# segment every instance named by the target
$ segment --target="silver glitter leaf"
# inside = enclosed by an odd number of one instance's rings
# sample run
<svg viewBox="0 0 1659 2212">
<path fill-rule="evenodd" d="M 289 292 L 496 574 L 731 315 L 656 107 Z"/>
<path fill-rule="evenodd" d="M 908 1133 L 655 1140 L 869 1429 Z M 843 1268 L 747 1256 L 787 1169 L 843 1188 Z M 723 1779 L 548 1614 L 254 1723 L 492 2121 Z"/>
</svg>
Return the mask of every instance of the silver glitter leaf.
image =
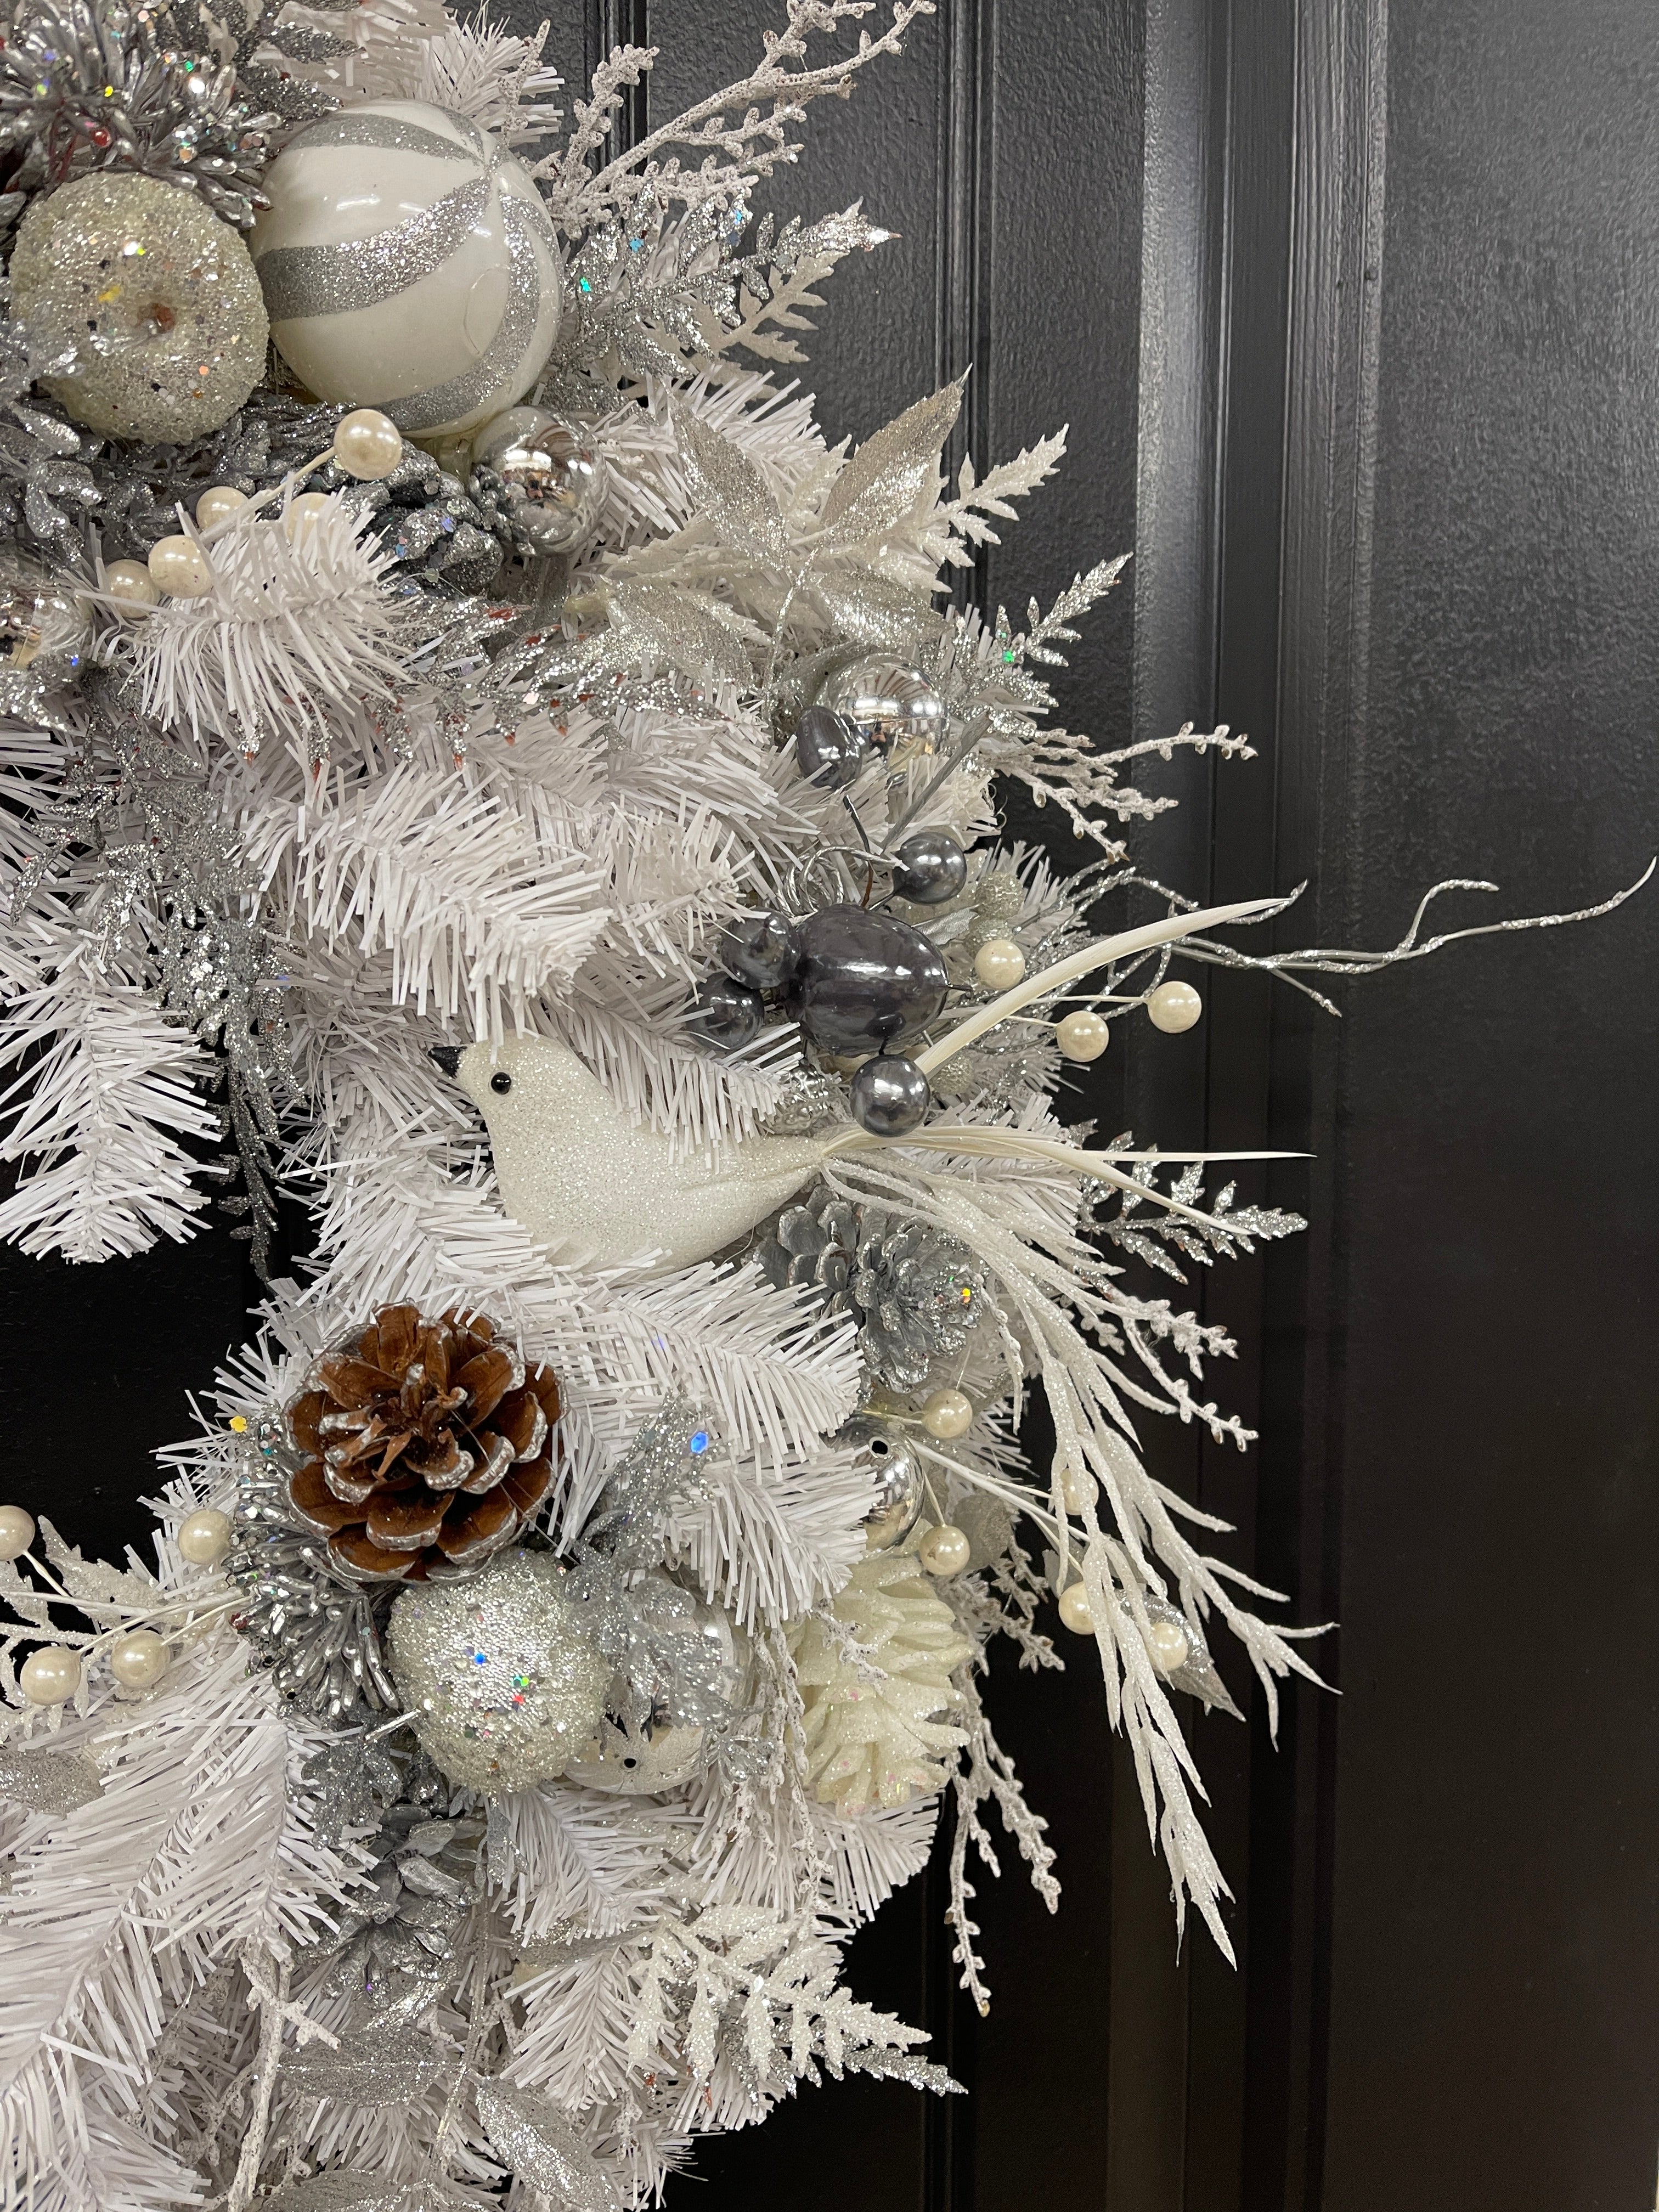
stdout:
<svg viewBox="0 0 1659 2212">
<path fill-rule="evenodd" d="M 853 543 L 891 526 L 908 513 L 937 465 L 938 457 L 960 413 L 963 382 L 957 379 L 909 408 L 868 439 L 836 479 L 825 502 L 823 520 L 842 542 Z"/>
<path fill-rule="evenodd" d="M 609 2177 L 568 2119 L 546 2100 L 498 2081 L 479 2083 L 476 2094 L 478 2112 L 493 2146 L 517 2174 L 568 2212 L 616 2212 L 617 2199 Z"/>
<path fill-rule="evenodd" d="M 337 2051 L 319 2044 L 295 2051 L 285 2061 L 283 2070 L 286 2082 L 302 2095 L 323 2097 L 356 2105 L 390 2105 L 410 2100 L 439 2081 L 454 2063 L 427 2034 L 406 2029 L 368 2031 L 356 2042 L 343 2042 Z"/>
<path fill-rule="evenodd" d="M 755 465 L 740 449 L 686 411 L 675 417 L 696 507 L 724 541 L 763 561 L 782 560 L 787 548 L 787 531 L 777 503 Z"/>
<path fill-rule="evenodd" d="M 452 2208 L 473 2208 L 489 2201 L 431 2179 L 408 2184 L 388 2183 L 383 2175 L 349 2171 L 327 2172 L 289 2183 L 264 2202 L 268 2212 L 452 2212 Z"/>
<path fill-rule="evenodd" d="M 30 1811 L 65 1815 L 104 1794 L 98 1771 L 92 1760 L 82 1754 L 41 1749 L 25 1749 L 0 1755 L 0 1798 L 27 1807 Z"/>
</svg>

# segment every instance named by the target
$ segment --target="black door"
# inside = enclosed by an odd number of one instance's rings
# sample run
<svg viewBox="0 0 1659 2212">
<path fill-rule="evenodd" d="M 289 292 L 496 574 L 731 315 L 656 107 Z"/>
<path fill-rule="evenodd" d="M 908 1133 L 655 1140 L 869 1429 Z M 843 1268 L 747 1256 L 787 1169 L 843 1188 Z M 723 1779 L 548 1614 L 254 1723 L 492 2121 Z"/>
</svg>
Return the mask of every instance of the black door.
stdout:
<svg viewBox="0 0 1659 2212">
<path fill-rule="evenodd" d="M 1012 1867 L 978 1898 L 996 2003 L 983 2021 L 954 1995 L 938 1885 L 915 1885 L 858 1943 L 860 1992 L 926 2023 L 971 2099 L 926 2107 L 901 2087 L 857 2082 L 815 2093 L 700 2159 L 715 2212 L 990 2212 L 1045 2203 L 1134 2212 L 1644 2212 L 1659 2129 L 1659 1711 L 1653 1650 L 1659 1562 L 1655 974 L 1659 891 L 1604 921 L 1559 933 L 1492 936 L 1340 991 L 1340 1024 L 1252 978 L 1217 977 L 1200 1029 L 1102 1064 L 1085 1110 L 1167 1145 L 1295 1145 L 1315 1155 L 1255 1186 L 1310 1214 L 1310 1236 L 1200 1287 L 1241 1338 L 1229 1399 L 1265 1436 L 1249 1457 L 1154 1436 L 1158 1471 L 1239 1525 L 1232 1557 L 1341 1630 L 1317 1648 L 1338 1698 L 1293 1693 L 1273 1747 L 1263 1712 L 1196 1723 L 1241 1967 L 1228 1970 L 1198 1931 L 1177 1960 L 1167 1897 L 1088 1670 L 998 1684 L 992 1708 L 1056 1844 L 1067 1895 L 1051 1921 Z M 1149 832 L 1152 872 L 1205 900 L 1311 883 L 1279 943 L 1391 944 L 1428 884 L 1457 875 L 1503 884 L 1447 904 L 1453 922 L 1575 907 L 1634 879 L 1659 842 L 1659 15 L 1636 0 L 945 0 L 851 101 L 813 109 L 807 158 L 771 203 L 815 213 L 858 198 L 900 238 L 838 277 L 805 378 L 832 434 L 859 436 L 971 362 L 964 441 L 979 465 L 1069 422 L 1065 474 L 964 587 L 1018 610 L 1106 551 L 1137 547 L 1131 579 L 1091 624 L 1067 684 L 1068 720 L 1110 742 L 1224 719 L 1256 742 L 1254 764 L 1172 761 L 1158 786 L 1182 802 Z M 148 1449 L 181 1430 L 184 1390 L 243 1334 L 254 1286 L 224 1235 L 81 1271 L 0 1253 L 5 1435 L 22 1496 L 96 1548 L 141 1534 Z M 664 50 L 622 133 L 745 72 L 772 0 L 556 0 L 550 48 L 572 81 L 617 37 Z"/>
</svg>

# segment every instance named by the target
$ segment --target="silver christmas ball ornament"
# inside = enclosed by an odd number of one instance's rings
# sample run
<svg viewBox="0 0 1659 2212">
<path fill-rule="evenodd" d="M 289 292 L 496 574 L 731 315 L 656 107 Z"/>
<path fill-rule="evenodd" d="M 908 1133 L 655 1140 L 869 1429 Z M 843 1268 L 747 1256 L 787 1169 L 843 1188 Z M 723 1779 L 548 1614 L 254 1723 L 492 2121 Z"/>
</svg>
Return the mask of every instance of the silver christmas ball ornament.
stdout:
<svg viewBox="0 0 1659 2212">
<path fill-rule="evenodd" d="M 933 681 L 920 670 L 883 654 L 865 657 L 830 676 L 822 688 L 817 703 L 843 718 L 870 744 L 886 757 L 889 767 L 899 767 L 914 757 L 934 752 L 944 736 L 948 720 L 947 708 Z"/>
<path fill-rule="evenodd" d="M 753 909 L 740 915 L 722 932 L 719 952 L 727 975 L 754 991 L 780 988 L 792 975 L 795 957 L 792 927 L 785 915 L 769 909 Z"/>
<path fill-rule="evenodd" d="M 950 983 L 940 954 L 923 933 L 897 916 L 840 903 L 823 909 L 795 926 L 794 940 L 798 963 L 791 989 L 791 1009 L 814 1045 L 831 1054 L 853 1057 L 898 1044 L 937 1017 L 945 1003 Z"/>
<path fill-rule="evenodd" d="M 872 750 L 869 738 L 844 717 L 822 704 L 809 707 L 801 716 L 794 735 L 797 763 L 805 780 L 828 788 L 842 788 L 854 781 Z"/>
<path fill-rule="evenodd" d="M 602 1720 L 612 1669 L 590 1638 L 580 1607 L 563 1595 L 564 1571 L 550 1555 L 515 1550 L 504 1553 L 470 1580 L 407 1585 L 392 1606 L 386 1645 L 392 1678 L 424 1751 L 451 1780 L 493 1797 L 556 1778 L 592 1749 Z"/>
<path fill-rule="evenodd" d="M 958 896 L 967 884 L 968 860 L 960 842 L 948 830 L 932 827 L 910 835 L 892 853 L 894 895 L 911 903 L 927 905 L 942 903 Z"/>
<path fill-rule="evenodd" d="M 514 537 L 538 555 L 569 555 L 586 544 L 597 526 L 609 484 L 605 460 L 580 431 L 540 408 L 524 406 L 512 409 L 487 425 L 472 445 L 473 483 L 477 489 L 497 493 Z"/>
<path fill-rule="evenodd" d="M 63 589 L 46 567 L 9 548 L 0 548 L 0 667 L 18 671 L 29 669 L 48 680 L 64 682 L 78 674 L 91 629 L 91 619 L 87 603 Z"/>
<path fill-rule="evenodd" d="M 869 1465 L 877 1486 L 874 1500 L 864 1520 L 866 1552 L 888 1551 L 903 1541 L 919 1519 L 924 1496 L 923 1470 L 917 1453 L 902 1436 L 877 1418 L 860 1414 L 844 1426 L 832 1441 L 842 1445 L 856 1444 Z"/>
<path fill-rule="evenodd" d="M 899 1138 L 915 1129 L 925 1118 L 931 1103 L 931 1093 L 927 1077 L 915 1060 L 905 1056 L 884 1054 L 868 1058 L 856 1072 L 851 1084 L 850 1109 L 855 1121 L 868 1133 L 883 1138 Z"/>
<path fill-rule="evenodd" d="M 698 988 L 687 1028 L 701 1042 L 730 1052 L 747 1044 L 758 1032 L 764 1016 L 764 1006 L 758 994 L 725 975 L 708 977 Z"/>
</svg>

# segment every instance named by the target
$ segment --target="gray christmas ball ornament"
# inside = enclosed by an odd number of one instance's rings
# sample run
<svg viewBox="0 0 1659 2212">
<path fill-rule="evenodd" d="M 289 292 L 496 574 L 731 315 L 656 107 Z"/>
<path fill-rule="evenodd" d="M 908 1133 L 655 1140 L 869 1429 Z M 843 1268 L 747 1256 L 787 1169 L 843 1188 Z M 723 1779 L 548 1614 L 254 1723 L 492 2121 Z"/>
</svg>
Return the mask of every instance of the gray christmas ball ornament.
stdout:
<svg viewBox="0 0 1659 2212">
<path fill-rule="evenodd" d="M 539 555 L 570 554 L 586 544 L 597 526 L 609 484 L 605 460 L 577 428 L 536 406 L 514 407 L 486 425 L 474 441 L 471 450 L 474 493 L 494 496 L 520 550 Z"/>
<path fill-rule="evenodd" d="M 894 895 L 914 904 L 934 905 L 957 896 L 965 886 L 968 870 L 967 856 L 958 840 L 947 830 L 931 828 L 911 834 L 892 853 Z"/>
<path fill-rule="evenodd" d="M 878 1418 L 860 1414 L 848 1422 L 832 1440 L 836 1444 L 858 1446 L 871 1467 L 877 1486 L 874 1501 L 864 1518 L 866 1553 L 890 1550 L 905 1540 L 919 1519 L 924 1496 L 924 1474 L 920 1458 L 908 1442 Z"/>
<path fill-rule="evenodd" d="M 711 976 L 699 986 L 687 1026 L 695 1038 L 723 1050 L 737 1050 L 751 1041 L 762 1025 L 765 1006 L 757 994 L 724 975 Z"/>
<path fill-rule="evenodd" d="M 855 1073 L 851 1085 L 850 1109 L 855 1121 L 869 1134 L 884 1138 L 899 1138 L 915 1129 L 926 1117 L 932 1100 L 927 1076 L 913 1059 L 884 1054 L 866 1060 Z"/>
<path fill-rule="evenodd" d="M 844 719 L 895 768 L 916 757 L 934 752 L 945 735 L 949 713 L 934 682 L 924 672 L 888 656 L 878 654 L 863 658 L 830 676 L 822 688 L 817 703 Z"/>
<path fill-rule="evenodd" d="M 848 720 L 822 704 L 807 708 L 796 727 L 795 749 L 798 765 L 805 780 L 828 788 L 842 788 L 854 781 L 872 750 L 868 738 Z"/>
<path fill-rule="evenodd" d="M 791 924 L 785 915 L 769 909 L 757 909 L 743 914 L 723 930 L 720 943 L 720 956 L 728 975 L 752 990 L 775 989 L 785 985 L 793 971 L 795 957 Z"/>
<path fill-rule="evenodd" d="M 921 932 L 896 916 L 848 904 L 827 907 L 795 926 L 794 941 L 798 963 L 792 987 L 791 1010 L 812 1042 L 824 1052 L 850 1057 L 898 1044 L 936 1018 L 944 1006 L 950 982 L 939 951 Z"/>
<path fill-rule="evenodd" d="M 613 1668 L 591 1639 L 581 1608 L 563 1594 L 564 1571 L 550 1555 L 515 1550 L 504 1553 L 470 1580 L 406 1586 L 393 1605 L 386 1638 L 392 1675 L 424 1751 L 448 1778 L 492 1798 L 557 1777 L 591 1749 L 602 1721 Z"/>
</svg>

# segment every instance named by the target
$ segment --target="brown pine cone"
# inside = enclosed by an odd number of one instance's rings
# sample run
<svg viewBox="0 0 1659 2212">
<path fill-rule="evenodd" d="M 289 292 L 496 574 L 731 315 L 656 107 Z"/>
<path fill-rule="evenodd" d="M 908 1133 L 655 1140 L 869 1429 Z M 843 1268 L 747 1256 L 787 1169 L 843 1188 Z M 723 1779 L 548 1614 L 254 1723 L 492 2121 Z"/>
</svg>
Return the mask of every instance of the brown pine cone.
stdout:
<svg viewBox="0 0 1659 2212">
<path fill-rule="evenodd" d="M 495 1343 L 494 1325 L 483 1318 L 424 1320 L 412 1304 L 384 1308 L 355 1342 L 318 1360 L 310 1388 L 287 1408 L 291 1436 L 307 1458 L 289 1481 L 289 1499 L 306 1525 L 328 1537 L 334 1560 L 357 1579 L 416 1581 L 468 1573 L 511 1542 L 546 1494 L 553 1477 L 553 1427 L 561 1407 L 554 1373 Z"/>
</svg>

